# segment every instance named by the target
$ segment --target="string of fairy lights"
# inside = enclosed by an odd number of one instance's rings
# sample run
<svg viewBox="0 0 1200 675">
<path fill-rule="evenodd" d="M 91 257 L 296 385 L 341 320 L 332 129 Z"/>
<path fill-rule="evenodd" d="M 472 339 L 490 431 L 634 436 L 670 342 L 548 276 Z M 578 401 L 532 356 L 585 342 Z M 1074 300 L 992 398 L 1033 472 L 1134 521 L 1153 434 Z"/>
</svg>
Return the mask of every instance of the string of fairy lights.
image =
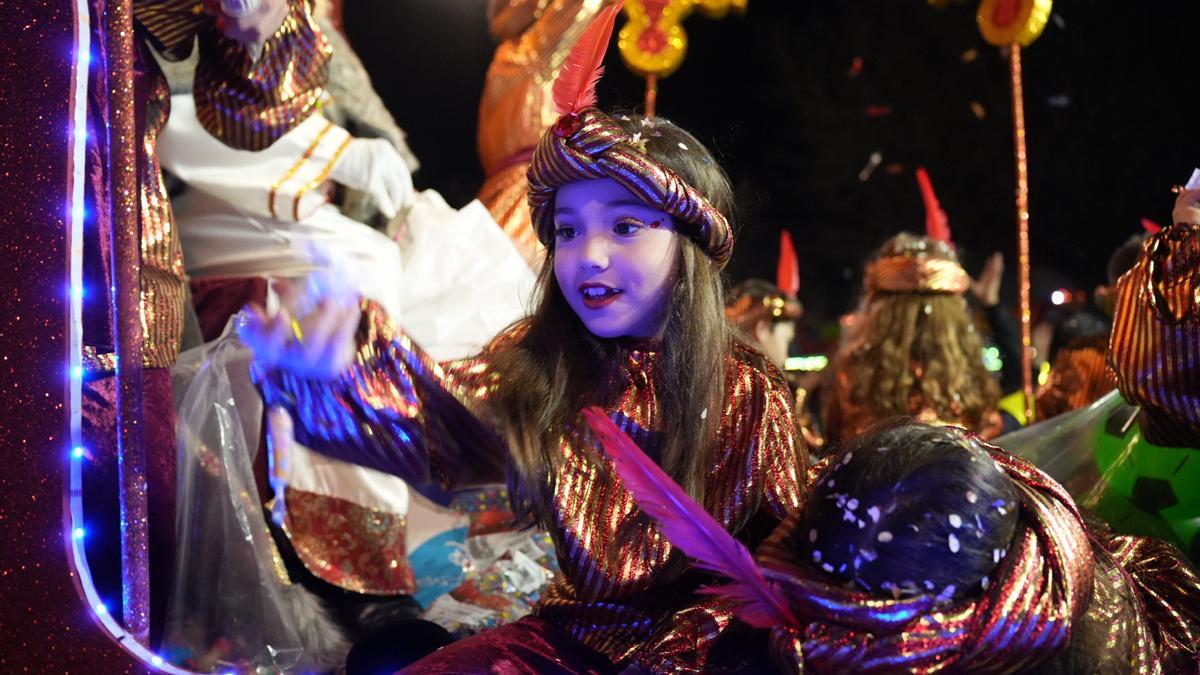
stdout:
<svg viewBox="0 0 1200 675">
<path fill-rule="evenodd" d="M 82 312 L 87 293 L 83 280 L 83 239 L 88 216 L 84 195 L 88 133 L 87 99 L 89 72 L 92 65 L 91 27 L 88 0 L 75 0 L 73 4 L 74 16 L 74 35 L 68 127 L 68 188 L 69 202 L 67 206 L 69 270 L 68 299 L 68 344 L 67 371 L 69 375 L 68 402 L 69 447 L 66 453 L 67 471 L 67 511 L 64 515 L 64 540 L 69 553 L 68 560 L 76 575 L 77 584 L 93 620 L 124 649 L 144 663 L 162 672 L 185 675 L 188 671 L 174 667 L 137 640 L 111 614 L 107 603 L 97 592 L 86 558 L 85 541 L 88 531 L 84 516 L 82 480 L 84 465 L 91 457 L 82 436 L 82 392 L 84 376 L 82 340 L 83 336 Z"/>
</svg>

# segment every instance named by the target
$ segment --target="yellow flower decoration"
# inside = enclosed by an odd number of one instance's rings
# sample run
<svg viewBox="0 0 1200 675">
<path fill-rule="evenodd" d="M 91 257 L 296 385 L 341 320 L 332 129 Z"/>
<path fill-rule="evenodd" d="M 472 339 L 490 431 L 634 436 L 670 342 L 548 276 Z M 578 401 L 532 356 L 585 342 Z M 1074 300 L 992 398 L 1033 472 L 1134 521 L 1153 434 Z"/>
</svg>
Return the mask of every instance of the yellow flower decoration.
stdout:
<svg viewBox="0 0 1200 675">
<path fill-rule="evenodd" d="M 1048 22 L 1052 7 L 1052 0 L 982 0 L 977 11 L 977 21 L 984 39 L 992 45 L 1001 46 L 1016 44 L 1026 47 L 1039 37 Z"/>
</svg>

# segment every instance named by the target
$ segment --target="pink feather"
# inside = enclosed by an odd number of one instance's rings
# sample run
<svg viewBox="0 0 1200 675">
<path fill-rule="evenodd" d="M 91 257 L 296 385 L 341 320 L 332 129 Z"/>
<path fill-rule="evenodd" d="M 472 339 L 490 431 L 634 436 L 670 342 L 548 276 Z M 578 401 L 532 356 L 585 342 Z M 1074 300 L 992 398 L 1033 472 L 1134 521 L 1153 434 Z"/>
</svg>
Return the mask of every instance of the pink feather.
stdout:
<svg viewBox="0 0 1200 675">
<path fill-rule="evenodd" d="M 591 407 L 582 411 L 585 419 L 640 508 L 656 522 L 668 540 L 695 560 L 699 567 L 729 578 L 735 583 L 702 590 L 732 598 L 742 603 L 737 612 L 739 617 L 756 627 L 793 626 L 797 625 L 781 593 L 769 586 L 748 549 L 731 535 L 656 464 L 599 408 Z"/>
<path fill-rule="evenodd" d="M 560 116 L 571 114 L 596 104 L 595 86 L 603 73 L 602 65 L 617 15 L 622 8 L 623 0 L 618 0 L 597 15 L 575 44 L 561 68 L 553 86 L 552 93 L 556 110 Z"/>
<path fill-rule="evenodd" d="M 951 243 L 951 234 L 947 216 L 941 208 L 935 193 L 929 175 L 923 166 L 916 169 L 916 176 L 921 192 L 926 214 L 926 233 L 930 238 Z"/>
</svg>

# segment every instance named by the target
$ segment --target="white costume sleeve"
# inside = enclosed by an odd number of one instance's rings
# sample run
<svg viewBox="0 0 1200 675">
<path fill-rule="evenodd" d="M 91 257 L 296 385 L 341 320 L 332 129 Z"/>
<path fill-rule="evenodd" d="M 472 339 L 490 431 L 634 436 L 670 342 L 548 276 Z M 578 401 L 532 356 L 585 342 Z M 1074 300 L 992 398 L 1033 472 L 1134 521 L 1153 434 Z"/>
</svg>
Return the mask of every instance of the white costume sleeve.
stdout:
<svg viewBox="0 0 1200 675">
<path fill-rule="evenodd" d="M 328 179 L 353 139 L 347 131 L 318 115 L 313 115 L 265 149 L 255 152 L 234 149 L 220 142 L 202 127 L 196 115 L 195 106 L 190 96 L 178 95 L 171 98 L 171 117 L 158 142 L 159 159 L 163 167 L 194 189 L 233 205 L 249 214 L 285 221 L 300 221 L 311 215 L 328 200 L 320 187 Z"/>
</svg>

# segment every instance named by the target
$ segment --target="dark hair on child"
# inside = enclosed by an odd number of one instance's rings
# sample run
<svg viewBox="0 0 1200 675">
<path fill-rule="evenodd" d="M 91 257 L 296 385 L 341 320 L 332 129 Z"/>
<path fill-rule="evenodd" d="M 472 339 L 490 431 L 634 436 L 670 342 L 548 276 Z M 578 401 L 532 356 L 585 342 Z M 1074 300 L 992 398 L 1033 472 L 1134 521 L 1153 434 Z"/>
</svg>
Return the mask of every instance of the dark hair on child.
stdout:
<svg viewBox="0 0 1200 675">
<path fill-rule="evenodd" d="M 1017 525 L 1018 497 L 1010 479 L 983 448 L 958 428 L 911 423 L 904 419 L 866 432 L 841 450 L 811 489 L 802 526 L 796 530 L 796 545 L 801 554 L 832 577 L 872 593 L 897 597 L 930 594 L 947 600 L 979 594 L 987 586 L 989 575 L 1006 553 Z"/>
</svg>

